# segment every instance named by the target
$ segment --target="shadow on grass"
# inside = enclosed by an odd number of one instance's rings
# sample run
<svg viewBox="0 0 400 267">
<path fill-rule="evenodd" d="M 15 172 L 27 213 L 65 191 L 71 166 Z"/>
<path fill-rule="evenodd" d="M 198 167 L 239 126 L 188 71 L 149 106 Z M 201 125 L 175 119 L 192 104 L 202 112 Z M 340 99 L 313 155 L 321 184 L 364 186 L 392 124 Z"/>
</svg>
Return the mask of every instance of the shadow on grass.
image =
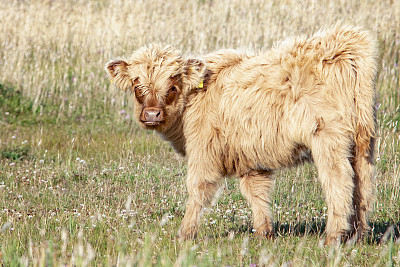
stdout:
<svg viewBox="0 0 400 267">
<path fill-rule="evenodd" d="M 275 222 L 275 226 L 274 229 L 277 236 L 300 236 L 317 235 L 322 236 L 324 233 L 326 225 L 326 220 L 319 220 L 311 222 L 302 222 L 294 224 L 287 223 Z M 392 237 L 394 241 L 400 238 L 400 222 L 370 222 L 371 229 L 365 237 L 364 242 L 368 244 L 377 244 L 384 243 Z M 226 234 L 227 236 L 231 230 L 237 233 L 252 234 L 252 224 L 250 220 L 244 225 L 242 225 L 238 228 L 231 228 Z"/>
</svg>

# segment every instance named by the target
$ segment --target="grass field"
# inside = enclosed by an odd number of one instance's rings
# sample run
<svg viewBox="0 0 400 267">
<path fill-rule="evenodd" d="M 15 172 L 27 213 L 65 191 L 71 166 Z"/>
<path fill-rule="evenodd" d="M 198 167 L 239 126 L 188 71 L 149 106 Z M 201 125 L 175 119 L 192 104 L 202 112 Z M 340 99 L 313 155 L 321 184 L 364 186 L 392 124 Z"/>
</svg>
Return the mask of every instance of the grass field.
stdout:
<svg viewBox="0 0 400 267">
<path fill-rule="evenodd" d="M 170 1 L 44 0 L 16 1 L 0 1 L 0 266 L 100 266 L 146 266 L 150 265 L 177 266 L 400 266 L 400 260 L 400 124 L 400 0 L 327 1 L 259 0 L 212 1 L 208 0 Z M 184 213 L 184 206 L 187 196 L 185 185 L 186 163 L 153 133 L 139 130 L 132 117 L 130 96 L 115 89 L 106 78 L 103 66 L 111 58 L 127 56 L 136 49 L 151 42 L 173 45 L 187 55 L 200 55 L 221 48 L 243 48 L 257 51 L 268 49 L 281 39 L 301 34 L 309 35 L 320 28 L 334 24 L 339 20 L 371 30 L 376 36 L 379 49 L 376 87 L 379 94 L 376 106 L 378 121 L 376 199 L 374 209 L 370 216 L 371 232 L 361 243 L 330 247 L 323 246 L 323 235 L 326 219 L 326 207 L 315 167 L 310 165 L 276 173 L 273 207 L 277 237 L 274 241 L 257 239 L 251 232 L 251 210 L 241 195 L 236 180 L 227 179 L 220 199 L 205 215 L 197 240 L 179 243 L 175 236 Z"/>
</svg>

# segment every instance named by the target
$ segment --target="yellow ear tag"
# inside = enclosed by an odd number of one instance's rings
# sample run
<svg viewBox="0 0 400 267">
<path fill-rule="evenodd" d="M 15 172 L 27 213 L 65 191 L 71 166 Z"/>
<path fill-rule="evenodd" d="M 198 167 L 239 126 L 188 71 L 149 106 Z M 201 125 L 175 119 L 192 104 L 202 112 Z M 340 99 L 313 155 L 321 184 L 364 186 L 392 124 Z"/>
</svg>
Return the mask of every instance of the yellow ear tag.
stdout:
<svg viewBox="0 0 400 267">
<path fill-rule="evenodd" d="M 198 88 L 203 88 L 203 80 L 199 83 Z"/>
<path fill-rule="evenodd" d="M 113 83 L 113 81 L 114 80 L 110 79 L 110 83 Z"/>
</svg>

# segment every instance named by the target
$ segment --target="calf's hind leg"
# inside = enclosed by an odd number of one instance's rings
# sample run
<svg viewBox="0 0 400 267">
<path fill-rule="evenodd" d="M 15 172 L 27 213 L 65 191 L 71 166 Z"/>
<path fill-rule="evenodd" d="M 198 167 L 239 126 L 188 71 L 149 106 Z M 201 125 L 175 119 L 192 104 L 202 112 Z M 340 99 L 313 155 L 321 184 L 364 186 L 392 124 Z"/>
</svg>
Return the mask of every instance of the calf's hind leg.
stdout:
<svg viewBox="0 0 400 267">
<path fill-rule="evenodd" d="M 258 236 L 271 237 L 274 235 L 273 222 L 273 217 L 272 212 L 270 207 L 271 199 L 270 194 L 273 188 L 273 184 L 272 173 L 267 171 L 253 171 L 249 173 L 244 175 L 240 179 L 240 188 L 242 193 L 245 197 L 250 203 L 252 209 L 253 215 L 253 228 Z"/>
<path fill-rule="evenodd" d="M 369 228 L 366 217 L 367 213 L 371 208 L 374 197 L 374 177 L 375 173 L 374 156 L 374 151 L 375 139 L 370 137 L 369 144 L 357 145 L 354 149 L 354 153 L 353 166 L 355 173 L 354 179 L 355 185 L 353 200 L 353 205 L 355 209 L 355 213 L 351 219 L 352 226 L 357 239 L 360 239 Z"/>
<path fill-rule="evenodd" d="M 326 227 L 326 245 L 333 244 L 341 242 L 341 238 L 350 230 L 350 225 L 349 221 L 354 212 L 353 205 L 353 196 L 354 184 L 353 180 L 354 172 L 349 159 L 351 155 L 350 146 L 351 148 L 351 137 L 347 134 L 341 134 L 340 127 L 333 129 L 323 129 L 313 138 L 312 145 L 312 152 L 314 160 L 318 170 L 319 180 L 321 181 L 328 208 L 328 217 Z"/>
</svg>

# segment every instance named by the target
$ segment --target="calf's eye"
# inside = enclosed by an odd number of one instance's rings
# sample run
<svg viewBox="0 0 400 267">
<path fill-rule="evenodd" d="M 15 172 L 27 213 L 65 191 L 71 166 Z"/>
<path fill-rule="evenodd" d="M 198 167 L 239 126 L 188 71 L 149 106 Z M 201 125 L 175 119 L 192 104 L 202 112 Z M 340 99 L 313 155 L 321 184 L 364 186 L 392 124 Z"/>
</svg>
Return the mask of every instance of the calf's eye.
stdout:
<svg viewBox="0 0 400 267">
<path fill-rule="evenodd" d="M 134 90 L 135 96 L 137 100 L 140 104 L 143 104 L 144 100 L 144 98 L 143 94 L 139 88 L 137 87 L 135 87 Z"/>
<path fill-rule="evenodd" d="M 168 92 L 166 97 L 166 101 L 167 105 L 171 104 L 174 100 L 175 101 L 177 94 L 177 88 L 174 86 L 170 88 Z"/>
</svg>

